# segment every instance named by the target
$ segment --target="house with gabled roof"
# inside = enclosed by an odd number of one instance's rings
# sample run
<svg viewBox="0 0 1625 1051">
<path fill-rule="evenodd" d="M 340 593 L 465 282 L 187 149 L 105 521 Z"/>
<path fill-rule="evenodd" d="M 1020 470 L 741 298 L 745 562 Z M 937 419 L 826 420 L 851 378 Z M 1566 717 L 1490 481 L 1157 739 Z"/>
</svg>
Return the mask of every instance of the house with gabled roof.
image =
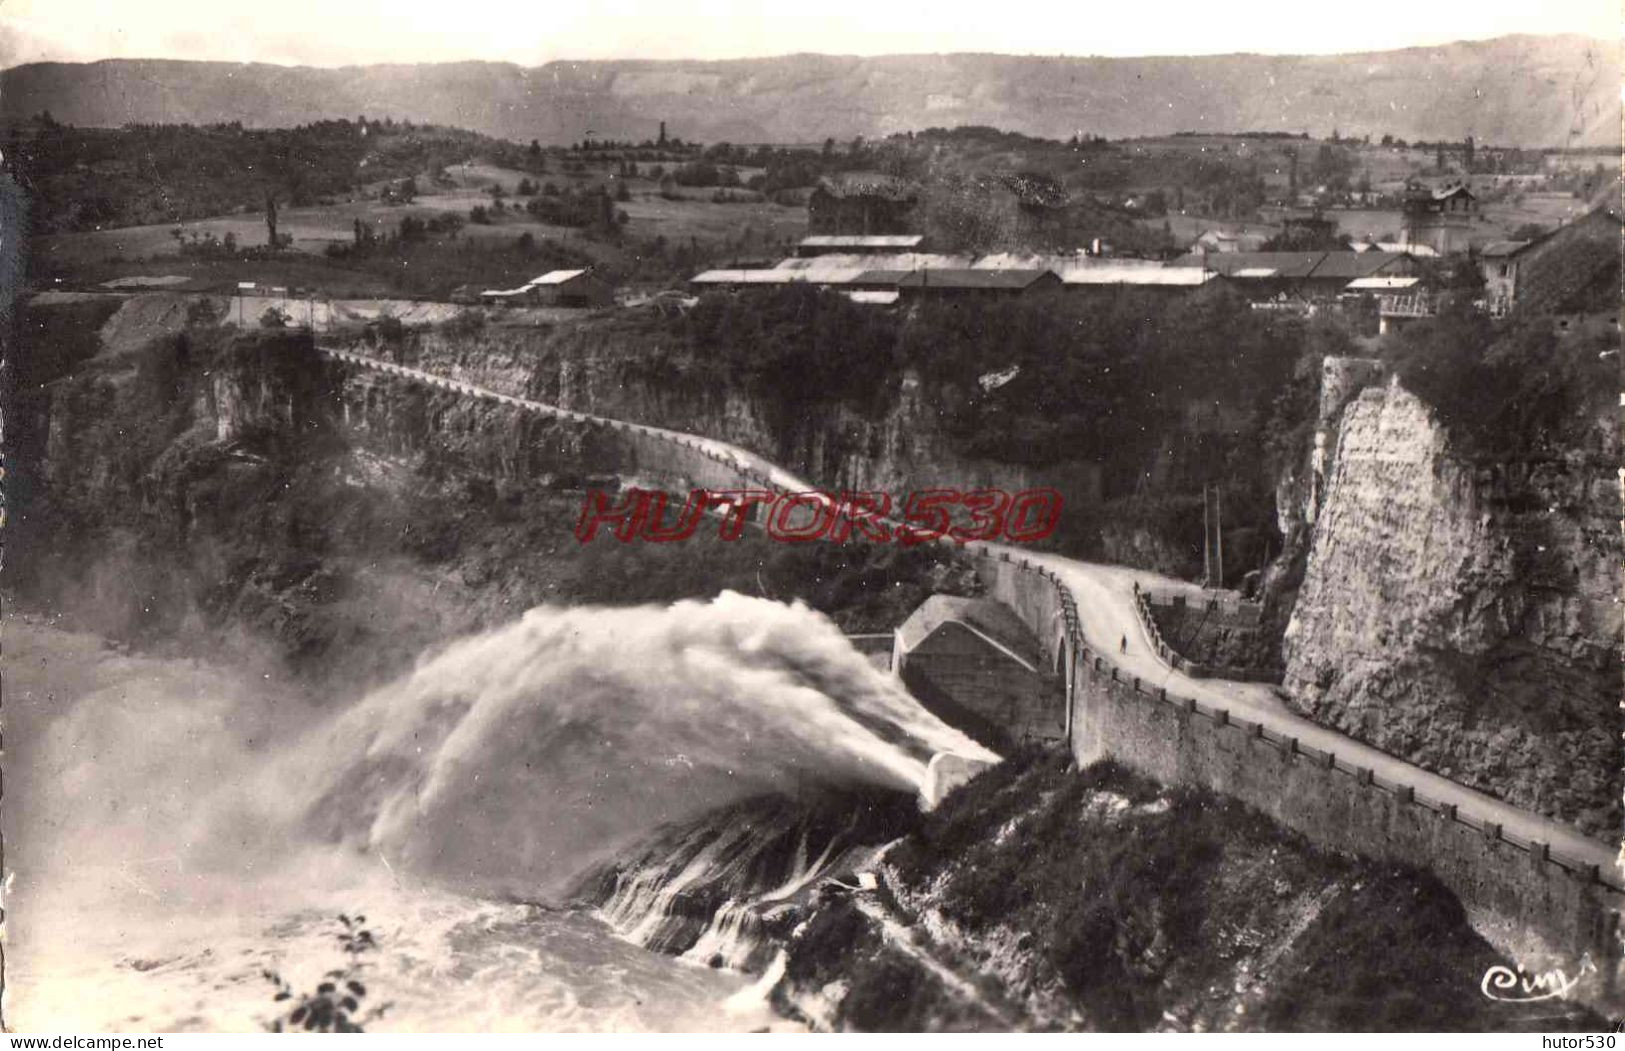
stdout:
<svg viewBox="0 0 1625 1051">
<path fill-rule="evenodd" d="M 1622 220 L 1618 204 L 1601 206 L 1518 249 L 1513 258 L 1516 263 L 1507 307 L 1553 314 L 1582 314 L 1603 311 L 1618 313 L 1620 303 Z"/>
<path fill-rule="evenodd" d="M 1517 274 L 1521 254 L 1533 242 L 1526 240 L 1505 240 L 1490 243 L 1480 250 L 1478 258 L 1480 271 L 1485 281 L 1485 306 L 1493 316 L 1500 316 L 1509 311 L 1516 294 Z"/>
<path fill-rule="evenodd" d="M 1190 244 L 1189 251 L 1194 252 L 1206 251 L 1220 254 L 1259 251 L 1268 238 L 1262 233 L 1234 233 L 1220 229 L 1207 229 Z"/>
<path fill-rule="evenodd" d="M 1404 200 L 1402 241 L 1406 244 L 1427 245 L 1442 255 L 1468 251 L 1471 224 L 1477 213 L 1477 200 L 1465 183 L 1456 182 L 1435 186 L 1415 184 L 1408 186 Z"/>
</svg>

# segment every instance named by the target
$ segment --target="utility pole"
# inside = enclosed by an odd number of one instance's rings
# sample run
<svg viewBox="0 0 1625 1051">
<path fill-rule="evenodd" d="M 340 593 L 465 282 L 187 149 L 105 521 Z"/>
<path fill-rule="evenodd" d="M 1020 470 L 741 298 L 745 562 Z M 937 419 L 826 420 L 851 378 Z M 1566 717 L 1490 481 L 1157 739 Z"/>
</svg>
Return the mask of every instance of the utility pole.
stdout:
<svg viewBox="0 0 1625 1051">
<path fill-rule="evenodd" d="M 1218 486 L 1203 486 L 1204 533 L 1204 587 L 1221 588 L 1223 583 L 1222 516 L 1222 492 Z M 1211 489 L 1211 503 L 1209 498 Z"/>
<path fill-rule="evenodd" d="M 1204 531 L 1203 550 L 1203 560 L 1204 564 L 1203 579 L 1204 587 L 1211 586 L 1212 577 L 1211 566 L 1211 554 L 1210 525 L 1208 499 L 1208 487 L 1204 483 L 1203 492 Z"/>
</svg>

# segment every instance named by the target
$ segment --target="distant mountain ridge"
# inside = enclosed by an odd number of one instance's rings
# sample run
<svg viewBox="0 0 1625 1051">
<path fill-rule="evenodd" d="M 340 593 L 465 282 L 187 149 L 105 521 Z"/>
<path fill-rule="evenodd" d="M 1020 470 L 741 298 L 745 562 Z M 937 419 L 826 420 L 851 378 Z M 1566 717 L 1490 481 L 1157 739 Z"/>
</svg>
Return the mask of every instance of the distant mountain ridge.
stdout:
<svg viewBox="0 0 1625 1051">
<path fill-rule="evenodd" d="M 0 117 L 12 121 L 49 109 L 56 119 L 78 125 L 241 122 L 249 126 L 281 126 L 365 115 L 454 125 L 523 142 L 570 143 L 585 137 L 652 139 L 664 119 L 672 134 L 689 140 L 788 143 L 880 136 L 928 127 L 979 124 L 1061 139 L 1078 132 L 1118 137 L 1190 131 L 1274 131 L 1452 140 L 1472 134 L 1479 143 L 1533 147 L 1619 143 L 1621 62 L 1618 45 L 1572 36 L 1517 36 L 1383 52 L 1329 56 L 1232 55 L 1171 58 L 1027 57 L 975 54 L 851 57 L 803 54 L 748 60 L 556 62 L 533 68 L 485 62 L 323 68 L 174 60 L 111 60 L 89 63 L 32 63 L 0 72 Z"/>
</svg>

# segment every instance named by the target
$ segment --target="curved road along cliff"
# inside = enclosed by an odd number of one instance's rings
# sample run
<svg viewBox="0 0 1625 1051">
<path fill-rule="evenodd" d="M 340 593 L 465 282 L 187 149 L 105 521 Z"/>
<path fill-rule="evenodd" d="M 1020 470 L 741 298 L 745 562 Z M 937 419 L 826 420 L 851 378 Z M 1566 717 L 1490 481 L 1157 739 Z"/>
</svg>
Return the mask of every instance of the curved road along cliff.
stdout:
<svg viewBox="0 0 1625 1051">
<path fill-rule="evenodd" d="M 1456 806 L 1464 816 L 1501 825 L 1510 837 L 1549 844 L 1553 851 L 1617 876 L 1620 871 L 1617 852 L 1567 826 L 1493 798 L 1289 712 L 1270 686 L 1215 679 L 1194 679 L 1174 669 L 1158 657 L 1137 612 L 1132 585 L 1167 588 L 1171 582 L 1150 572 L 1080 561 L 1005 545 L 975 544 L 976 549 L 1024 560 L 1053 571 L 1072 595 L 1086 642 L 1127 674 L 1243 718 L 1372 771 L 1381 778 L 1412 787 L 1418 796 Z M 744 449 L 703 436 L 607 418 L 500 393 L 460 381 L 344 350 L 319 348 L 329 358 L 394 374 L 472 397 L 488 399 L 567 420 L 606 424 L 697 448 L 785 491 L 811 491 L 819 488 Z M 1128 638 L 1127 652 L 1118 652 L 1122 638 Z"/>
</svg>

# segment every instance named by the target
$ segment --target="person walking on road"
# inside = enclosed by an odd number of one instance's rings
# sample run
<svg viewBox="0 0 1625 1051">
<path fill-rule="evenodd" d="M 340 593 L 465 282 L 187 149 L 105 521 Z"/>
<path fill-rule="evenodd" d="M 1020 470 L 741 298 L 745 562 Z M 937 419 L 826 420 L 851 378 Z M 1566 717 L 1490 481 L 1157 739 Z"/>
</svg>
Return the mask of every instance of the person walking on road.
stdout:
<svg viewBox="0 0 1625 1051">
<path fill-rule="evenodd" d="M 1120 652 L 1126 654 L 1127 644 L 1126 634 L 1121 637 L 1120 646 Z"/>
</svg>

